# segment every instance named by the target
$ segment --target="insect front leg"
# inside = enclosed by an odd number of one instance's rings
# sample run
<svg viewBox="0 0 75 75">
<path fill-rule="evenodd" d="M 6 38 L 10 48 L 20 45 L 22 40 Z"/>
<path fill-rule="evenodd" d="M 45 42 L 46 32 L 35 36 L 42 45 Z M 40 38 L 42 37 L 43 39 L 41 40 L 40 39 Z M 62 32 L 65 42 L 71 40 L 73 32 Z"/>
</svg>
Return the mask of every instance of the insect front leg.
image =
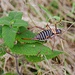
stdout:
<svg viewBox="0 0 75 75">
<path fill-rule="evenodd" d="M 54 23 L 55 27 L 55 30 L 57 30 L 57 24 L 59 24 L 62 20 L 61 18 L 60 20 Z"/>
</svg>

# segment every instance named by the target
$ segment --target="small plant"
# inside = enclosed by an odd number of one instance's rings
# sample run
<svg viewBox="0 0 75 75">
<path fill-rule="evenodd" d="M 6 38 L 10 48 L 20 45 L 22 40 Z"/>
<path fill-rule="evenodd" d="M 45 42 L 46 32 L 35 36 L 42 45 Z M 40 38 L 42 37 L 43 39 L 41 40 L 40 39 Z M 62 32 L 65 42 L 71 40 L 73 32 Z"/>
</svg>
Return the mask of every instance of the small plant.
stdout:
<svg viewBox="0 0 75 75">
<path fill-rule="evenodd" d="M 38 40 L 24 40 L 21 38 L 34 38 L 35 35 L 37 35 L 33 33 L 27 29 L 28 24 L 29 23 L 23 20 L 22 19 L 22 12 L 19 12 L 11 11 L 8 16 L 0 18 L 0 39 L 1 37 L 4 41 L 4 43 L 0 45 L 0 56 L 2 56 L 7 53 L 11 55 L 15 58 L 16 62 L 16 69 L 18 74 L 21 75 L 21 73 L 19 71 L 18 66 L 18 62 L 17 58 L 19 58 L 21 56 L 25 56 L 25 59 L 30 62 L 39 62 L 43 60 L 45 60 L 45 56 L 47 59 L 55 58 L 53 57 L 57 56 L 62 53 L 62 52 L 54 50 L 53 52 L 50 48 L 49 48 L 43 45 L 43 42 L 42 42 Z M 10 73 L 9 73 L 5 75 L 10 75 Z"/>
</svg>

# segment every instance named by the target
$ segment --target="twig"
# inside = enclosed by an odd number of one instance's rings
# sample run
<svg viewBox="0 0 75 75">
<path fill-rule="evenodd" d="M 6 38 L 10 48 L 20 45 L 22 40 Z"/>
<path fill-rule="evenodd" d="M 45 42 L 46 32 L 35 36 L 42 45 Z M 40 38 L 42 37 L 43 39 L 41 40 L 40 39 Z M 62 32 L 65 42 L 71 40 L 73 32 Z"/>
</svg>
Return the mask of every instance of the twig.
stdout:
<svg viewBox="0 0 75 75">
<path fill-rule="evenodd" d="M 16 68 L 18 75 L 23 75 L 19 72 L 18 63 L 18 58 L 17 60 L 18 56 L 16 54 L 15 56 L 15 60 Z"/>
<path fill-rule="evenodd" d="M 14 57 L 15 57 L 15 55 L 7 51 L 5 52 Z"/>
<path fill-rule="evenodd" d="M 18 56 L 11 53 L 7 51 L 5 52 L 7 53 L 14 57 L 15 59 L 15 64 L 18 75 L 23 75 L 19 72 L 18 63 Z"/>
</svg>

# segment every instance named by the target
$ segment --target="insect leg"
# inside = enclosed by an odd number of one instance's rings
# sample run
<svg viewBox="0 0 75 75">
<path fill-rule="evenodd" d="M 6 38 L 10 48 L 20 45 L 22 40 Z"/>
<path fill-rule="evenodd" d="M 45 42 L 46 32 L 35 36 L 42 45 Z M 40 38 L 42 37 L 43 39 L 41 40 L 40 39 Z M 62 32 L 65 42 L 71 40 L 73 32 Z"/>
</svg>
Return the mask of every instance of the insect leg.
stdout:
<svg viewBox="0 0 75 75">
<path fill-rule="evenodd" d="M 50 26 L 48 24 L 46 25 L 47 29 L 49 28 L 51 30 Z"/>
<path fill-rule="evenodd" d="M 54 41 L 52 47 L 52 52 L 54 50 L 55 44 L 55 37 L 54 35 L 53 40 Z"/>
<path fill-rule="evenodd" d="M 44 30 L 46 30 L 44 28 L 37 26 L 33 26 L 35 27 L 27 28 L 29 29 L 38 28 Z"/>
<path fill-rule="evenodd" d="M 57 28 L 57 24 L 61 22 L 62 20 L 61 19 L 54 24 L 55 26 L 55 31 Z"/>
<path fill-rule="evenodd" d="M 66 41 L 64 38 L 58 35 L 55 35 L 60 38 L 61 38 L 61 39 Z"/>
<path fill-rule="evenodd" d="M 55 34 L 54 36 L 49 38 L 52 40 L 53 40 L 52 49 L 53 52 L 55 45 Z"/>
</svg>

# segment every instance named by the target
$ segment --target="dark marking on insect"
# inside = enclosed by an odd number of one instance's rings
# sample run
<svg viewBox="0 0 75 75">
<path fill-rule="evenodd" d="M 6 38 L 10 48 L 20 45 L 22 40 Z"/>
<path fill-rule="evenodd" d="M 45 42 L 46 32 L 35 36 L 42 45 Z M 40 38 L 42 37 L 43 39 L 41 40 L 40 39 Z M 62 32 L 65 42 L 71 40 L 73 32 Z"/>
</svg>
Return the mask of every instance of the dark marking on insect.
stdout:
<svg viewBox="0 0 75 75">
<path fill-rule="evenodd" d="M 60 29 L 56 29 L 56 34 L 61 34 L 62 32 L 62 30 Z"/>
<path fill-rule="evenodd" d="M 47 30 L 44 30 L 38 34 L 33 38 L 36 40 L 41 40 L 39 41 L 46 40 L 53 37 L 53 36 L 57 34 L 57 35 L 62 33 L 62 30 L 60 29 L 55 29 L 55 32 L 53 32 L 51 28 Z"/>
<path fill-rule="evenodd" d="M 41 40 L 45 40 L 49 38 L 55 34 L 50 30 L 45 30 L 41 32 L 34 37 L 34 39 Z"/>
</svg>

